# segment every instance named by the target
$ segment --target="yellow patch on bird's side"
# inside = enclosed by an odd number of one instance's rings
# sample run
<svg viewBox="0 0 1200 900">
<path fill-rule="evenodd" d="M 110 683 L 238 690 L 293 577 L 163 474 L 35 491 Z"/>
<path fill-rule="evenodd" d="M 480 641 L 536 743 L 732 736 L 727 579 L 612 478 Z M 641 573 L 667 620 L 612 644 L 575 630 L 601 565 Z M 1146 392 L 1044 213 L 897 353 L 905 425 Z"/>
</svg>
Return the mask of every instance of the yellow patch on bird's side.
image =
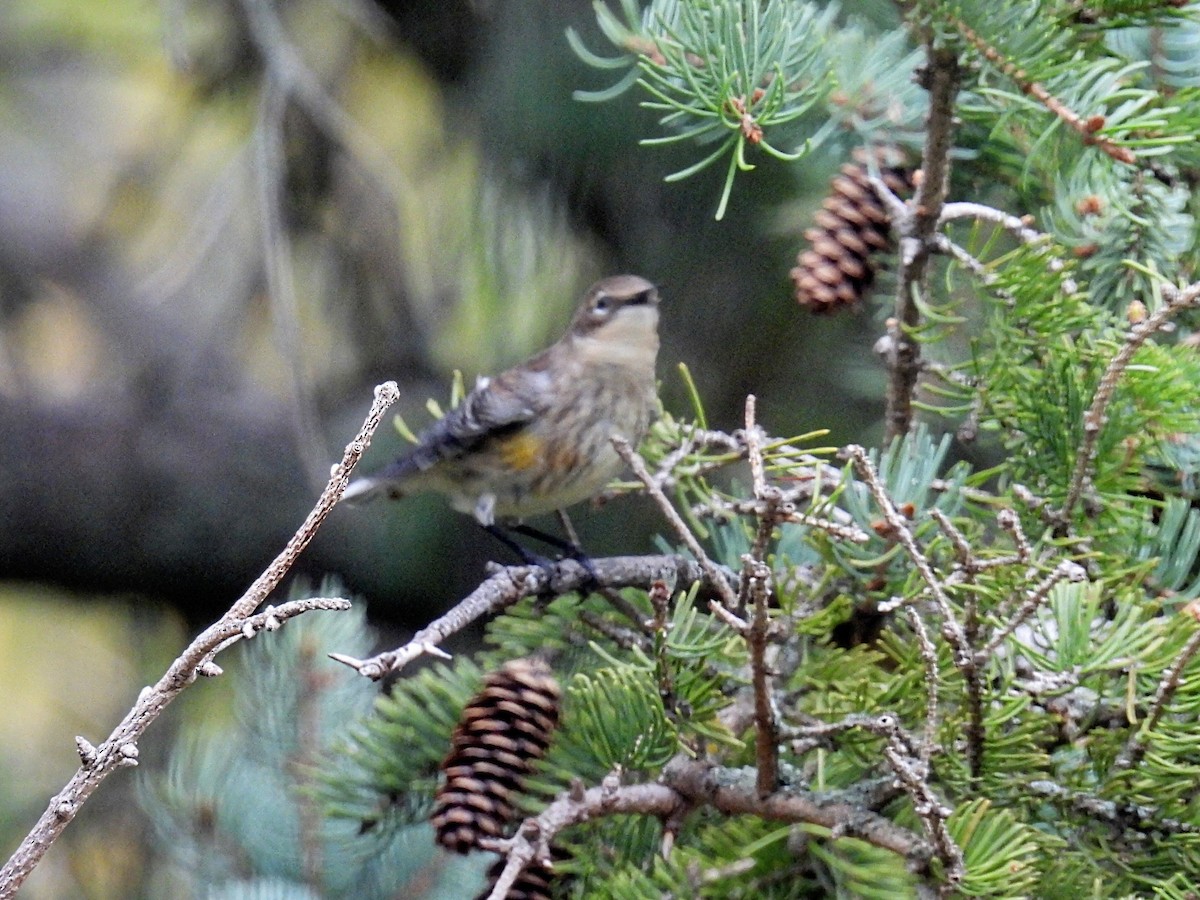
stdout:
<svg viewBox="0 0 1200 900">
<path fill-rule="evenodd" d="M 527 433 L 522 433 L 505 439 L 498 448 L 505 465 L 514 470 L 520 471 L 528 469 L 535 465 L 539 460 L 543 451 L 543 442 L 535 436 Z"/>
</svg>

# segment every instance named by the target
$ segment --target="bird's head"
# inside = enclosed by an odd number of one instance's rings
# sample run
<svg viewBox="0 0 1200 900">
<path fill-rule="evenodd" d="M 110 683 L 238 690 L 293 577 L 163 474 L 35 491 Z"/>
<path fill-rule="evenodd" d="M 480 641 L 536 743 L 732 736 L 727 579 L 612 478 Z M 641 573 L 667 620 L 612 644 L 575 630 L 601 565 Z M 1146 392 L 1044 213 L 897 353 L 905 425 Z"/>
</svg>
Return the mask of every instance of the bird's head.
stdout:
<svg viewBox="0 0 1200 900">
<path fill-rule="evenodd" d="M 589 289 L 575 315 L 568 334 L 583 354 L 597 361 L 636 364 L 648 361 L 652 367 L 658 348 L 659 291 L 657 287 L 646 279 L 633 275 L 620 275 L 602 279 Z"/>
</svg>

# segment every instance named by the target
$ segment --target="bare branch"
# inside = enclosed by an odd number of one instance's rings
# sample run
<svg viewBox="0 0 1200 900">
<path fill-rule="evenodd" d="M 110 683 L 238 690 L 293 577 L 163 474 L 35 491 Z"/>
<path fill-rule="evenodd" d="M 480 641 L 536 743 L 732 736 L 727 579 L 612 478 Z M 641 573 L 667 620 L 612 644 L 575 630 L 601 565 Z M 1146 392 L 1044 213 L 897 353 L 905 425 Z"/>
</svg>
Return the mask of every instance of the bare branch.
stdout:
<svg viewBox="0 0 1200 900">
<path fill-rule="evenodd" d="M 580 792 L 565 792 L 538 816 L 525 821 L 512 839 L 493 841 L 491 848 L 507 855 L 507 863 L 488 896 L 490 900 L 502 900 L 524 867 L 535 859 L 547 864 L 550 859 L 549 847 L 558 833 L 569 826 L 617 814 L 651 815 L 669 821 L 697 807 L 706 805 L 728 815 L 752 815 L 773 821 L 809 823 L 822 826 L 843 837 L 854 837 L 903 856 L 915 873 L 930 878 L 929 865 L 933 852 L 929 844 L 911 831 L 898 826 L 864 806 L 853 791 L 816 792 L 782 787 L 765 796 L 759 794 L 753 775 L 746 771 L 716 767 L 705 761 L 681 756 L 666 765 L 659 783 L 626 785 L 608 783 Z"/>
<path fill-rule="evenodd" d="M 944 204 L 939 219 L 939 225 L 960 218 L 971 218 L 991 222 L 1000 226 L 1024 243 L 1037 246 L 1051 242 L 1052 238 L 1048 235 L 1030 227 L 1025 220 L 998 209 L 974 202 L 953 202 Z M 1060 262 L 1053 270 L 1060 271 L 1063 267 Z"/>
<path fill-rule="evenodd" d="M 335 466 L 317 504 L 278 557 L 220 619 L 199 634 L 153 686 L 144 688 L 132 708 L 102 744 L 93 747 L 85 738 L 75 739 L 81 762 L 79 770 L 51 800 L 45 812 L 0 871 L 0 900 L 12 897 L 93 792 L 116 769 L 138 764 L 137 741 L 170 702 L 200 675 L 213 676 L 221 672 L 212 660 L 216 653 L 239 640 L 251 638 L 262 630 L 274 630 L 289 618 L 312 609 L 347 609 L 350 603 L 342 599 L 318 598 L 293 601 L 253 614 L 279 583 L 311 540 L 344 491 L 349 475 L 366 449 L 385 412 L 400 395 L 394 381 L 376 387 L 374 402 L 361 429 L 345 450 L 341 462 Z"/>
<path fill-rule="evenodd" d="M 936 649 L 920 615 L 914 607 L 908 606 L 905 610 L 916 636 L 922 660 L 925 666 L 926 710 L 922 745 L 919 749 L 919 755 L 922 765 L 927 768 L 936 740 L 938 717 L 938 699 L 937 694 L 940 678 Z"/>
<path fill-rule="evenodd" d="M 767 662 L 767 652 L 770 640 L 770 621 L 768 609 L 770 569 L 763 561 L 747 555 L 744 559 L 744 583 L 748 585 L 751 616 L 745 638 L 749 649 L 752 684 L 755 702 L 755 724 L 756 784 L 760 796 L 766 796 L 775 790 L 778 784 L 778 748 L 779 742 L 778 721 L 773 694 L 772 674 Z"/>
<path fill-rule="evenodd" d="M 947 190 L 950 151 L 954 126 L 954 102 L 960 80 L 960 63 L 954 50 L 936 46 L 931 35 L 926 38 L 926 61 L 922 74 L 931 97 L 922 160 L 923 177 L 911 205 L 912 213 L 895 223 L 900 235 L 901 268 L 895 297 L 893 314 L 888 323 L 886 436 L 888 440 L 908 433 L 911 425 L 913 396 L 921 369 L 920 346 L 912 332 L 921 324 L 918 296 L 925 292 L 930 258 Z"/>
<path fill-rule="evenodd" d="M 507 862 L 488 896 L 489 900 L 504 900 L 523 869 L 535 859 L 551 866 L 550 845 L 556 835 L 566 827 L 611 815 L 632 814 L 652 815 L 666 820 L 688 803 L 679 792 L 663 784 L 610 785 L 606 784 L 588 789 L 579 796 L 573 796 L 569 793 L 560 797 L 535 818 L 526 820 L 511 839 L 494 842 L 494 849 L 507 854 Z"/>
<path fill-rule="evenodd" d="M 864 448 L 858 445 L 848 445 L 844 452 L 852 461 L 859 476 L 867 486 L 892 533 L 904 549 L 924 581 L 942 619 L 942 632 L 955 651 L 956 666 L 964 670 L 974 666 L 974 660 L 963 629 L 957 619 L 942 581 L 937 576 L 927 558 L 918 546 L 905 518 L 896 510 Z"/>
<path fill-rule="evenodd" d="M 1069 560 L 1059 562 L 1051 572 L 1026 595 L 1026 599 L 1000 630 L 993 634 L 987 645 L 978 651 L 977 660 L 981 666 L 1021 624 L 1047 600 L 1054 585 L 1065 579 L 1072 582 L 1086 581 L 1087 575 L 1083 567 Z"/>
<path fill-rule="evenodd" d="M 826 532 L 833 538 L 861 544 L 870 542 L 871 536 L 854 524 L 849 514 L 837 509 L 830 511 L 848 521 L 842 522 L 809 514 L 796 509 L 794 501 L 784 498 L 776 507 L 776 516 L 779 523 L 796 524 Z M 756 499 L 736 500 L 727 500 L 713 496 L 707 503 L 694 506 L 692 510 L 694 514 L 716 518 L 726 518 L 730 515 L 749 515 L 760 517 L 765 514 L 766 504 Z M 780 496 L 786 498 L 794 492 L 783 491 Z"/>
<path fill-rule="evenodd" d="M 573 559 L 565 559 L 548 566 L 511 566 L 499 568 L 457 605 L 414 635 L 405 645 L 364 660 L 341 654 L 329 654 L 332 658 L 351 667 L 364 676 L 376 680 L 400 670 L 413 660 L 423 655 L 447 656 L 437 645 L 484 615 L 497 613 L 527 596 L 559 595 L 596 586 L 613 588 L 638 587 L 649 590 L 658 580 L 670 586 L 687 585 L 699 581 L 711 592 L 731 592 L 736 576 L 727 569 L 713 565 L 711 574 L 694 561 L 670 555 L 660 556 L 600 558 L 591 560 L 591 571 Z"/>
<path fill-rule="evenodd" d="M 659 507 L 664 516 L 704 571 L 710 583 L 717 589 L 727 611 L 737 608 L 738 600 L 733 588 L 721 575 L 719 567 L 708 557 L 695 535 L 674 507 L 648 470 L 644 461 L 623 437 L 616 435 L 611 439 L 614 447 L 644 485 L 647 492 Z"/>
<path fill-rule="evenodd" d="M 765 552 L 778 522 L 777 512 L 781 498 L 779 490 L 767 483 L 756 417 L 756 401 L 754 395 L 748 395 L 745 407 L 745 433 L 755 499 L 762 505 L 755 537 L 750 552 L 742 557 L 743 566 L 739 594 L 739 608 L 750 607 L 749 627 L 743 632 L 749 650 L 752 686 L 755 700 L 755 721 L 756 783 L 760 796 L 766 796 L 775 790 L 778 784 L 778 723 L 773 696 L 772 680 L 766 658 L 770 637 L 769 602 L 771 569 L 764 561 Z"/>
</svg>

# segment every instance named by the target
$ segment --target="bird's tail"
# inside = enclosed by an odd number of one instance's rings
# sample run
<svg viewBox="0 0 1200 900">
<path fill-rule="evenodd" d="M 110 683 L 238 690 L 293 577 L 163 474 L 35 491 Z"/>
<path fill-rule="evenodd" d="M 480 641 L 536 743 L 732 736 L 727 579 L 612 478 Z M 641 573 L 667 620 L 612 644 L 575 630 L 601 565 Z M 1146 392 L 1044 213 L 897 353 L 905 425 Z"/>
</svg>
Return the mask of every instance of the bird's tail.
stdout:
<svg viewBox="0 0 1200 900">
<path fill-rule="evenodd" d="M 412 485 L 407 483 L 420 470 L 413 456 L 400 458 L 372 475 L 356 479 L 349 484 L 342 496 L 342 500 L 355 505 L 367 503 L 380 499 L 398 500 L 407 493 L 406 488 Z"/>
<path fill-rule="evenodd" d="M 383 499 L 398 499 L 403 495 L 394 480 L 381 477 L 365 477 L 356 479 L 349 484 L 342 496 L 342 501 L 355 505 L 360 505 Z"/>
</svg>

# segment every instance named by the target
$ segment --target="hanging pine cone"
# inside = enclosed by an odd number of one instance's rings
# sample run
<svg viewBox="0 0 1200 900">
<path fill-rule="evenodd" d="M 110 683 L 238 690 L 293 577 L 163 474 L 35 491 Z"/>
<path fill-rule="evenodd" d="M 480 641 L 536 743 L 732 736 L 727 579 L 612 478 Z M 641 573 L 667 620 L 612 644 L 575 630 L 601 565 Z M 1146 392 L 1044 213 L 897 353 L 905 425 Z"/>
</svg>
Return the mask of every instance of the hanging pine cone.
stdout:
<svg viewBox="0 0 1200 900">
<path fill-rule="evenodd" d="M 822 313 L 859 302 L 873 282 L 876 270 L 876 254 L 891 247 L 889 216 L 870 182 L 865 153 L 876 152 L 882 180 L 893 192 L 903 196 L 912 190 L 912 170 L 899 166 L 899 154 L 880 151 L 858 151 L 855 163 L 843 165 L 840 174 L 832 180 L 829 193 L 815 217 L 815 226 L 806 230 L 804 236 L 812 246 L 799 254 L 797 266 L 791 270 L 797 302 L 815 312 Z"/>
<path fill-rule="evenodd" d="M 478 847 L 481 838 L 501 838 L 515 816 L 514 796 L 521 791 L 524 778 L 545 753 L 558 722 L 561 691 L 548 666 L 540 660 L 520 659 L 511 661 L 486 677 L 482 689 L 467 703 L 452 738 L 450 752 L 441 765 L 446 780 L 436 794 L 436 805 L 431 819 L 439 844 L 462 854 Z"/>
<path fill-rule="evenodd" d="M 556 878 L 561 880 L 564 876 L 558 875 L 548 866 L 537 860 L 533 860 L 523 870 L 507 893 L 505 900 L 552 900 L 552 886 Z M 474 900 L 486 900 L 507 863 L 507 857 L 501 856 L 487 871 L 488 885 Z M 550 851 L 555 863 L 568 858 L 569 854 L 553 846 Z"/>
</svg>

